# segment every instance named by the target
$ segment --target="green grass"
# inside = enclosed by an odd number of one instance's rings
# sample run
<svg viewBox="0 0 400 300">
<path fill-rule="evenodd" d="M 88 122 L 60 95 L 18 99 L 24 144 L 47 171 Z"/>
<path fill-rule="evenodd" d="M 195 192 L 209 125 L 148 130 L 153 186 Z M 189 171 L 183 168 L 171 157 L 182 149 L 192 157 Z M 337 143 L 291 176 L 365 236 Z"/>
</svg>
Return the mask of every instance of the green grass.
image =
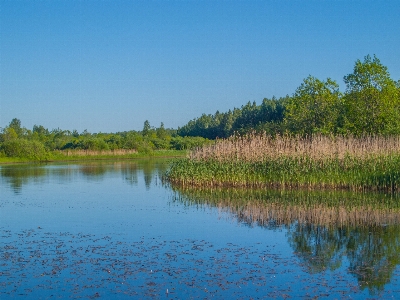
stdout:
<svg viewBox="0 0 400 300">
<path fill-rule="evenodd" d="M 0 156 L 0 164 L 20 163 L 32 162 L 32 160 L 27 158 L 12 157 L 8 157 Z"/>
<path fill-rule="evenodd" d="M 26 158 L 14 157 L 10 157 L 0 156 L 0 164 L 20 163 L 35 162 L 51 162 L 74 161 L 81 161 L 104 160 L 127 159 L 136 159 L 153 157 L 158 158 L 166 157 L 167 158 L 182 157 L 187 154 L 187 150 L 158 150 L 147 153 L 138 153 L 119 155 L 106 154 L 100 155 L 68 155 L 62 152 L 49 152 L 47 156 L 41 160 L 37 160 Z"/>
<path fill-rule="evenodd" d="M 282 156 L 263 161 L 249 162 L 251 161 L 202 159 L 200 160 L 184 158 L 175 160 L 166 174 L 166 178 L 172 183 L 191 186 L 205 186 L 209 187 L 220 186 L 247 187 L 307 188 L 318 189 L 376 190 L 393 191 L 400 191 L 400 154 L 395 155 L 389 155 L 373 156 L 365 158 L 347 156 L 342 159 L 318 159 L 307 157 L 298 157 Z"/>
</svg>

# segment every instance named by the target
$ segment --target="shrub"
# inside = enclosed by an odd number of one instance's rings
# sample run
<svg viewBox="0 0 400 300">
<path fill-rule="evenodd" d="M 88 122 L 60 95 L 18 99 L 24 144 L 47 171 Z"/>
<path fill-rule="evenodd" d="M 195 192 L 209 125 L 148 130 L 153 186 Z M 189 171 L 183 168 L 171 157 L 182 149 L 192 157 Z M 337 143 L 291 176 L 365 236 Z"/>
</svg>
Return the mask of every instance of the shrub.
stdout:
<svg viewBox="0 0 400 300">
<path fill-rule="evenodd" d="M 43 144 L 37 141 L 31 141 L 23 139 L 15 139 L 8 141 L 4 142 L 1 147 L 1 150 L 6 156 L 11 157 L 27 158 L 29 159 L 41 161 L 46 160 L 48 156 L 48 153 L 45 148 Z"/>
</svg>

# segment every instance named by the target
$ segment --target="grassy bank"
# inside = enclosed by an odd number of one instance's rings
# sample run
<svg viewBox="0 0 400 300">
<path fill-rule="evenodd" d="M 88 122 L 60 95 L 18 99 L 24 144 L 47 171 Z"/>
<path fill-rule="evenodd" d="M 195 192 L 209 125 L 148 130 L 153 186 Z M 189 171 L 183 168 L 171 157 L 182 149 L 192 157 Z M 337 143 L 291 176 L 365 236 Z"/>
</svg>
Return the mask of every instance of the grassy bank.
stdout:
<svg viewBox="0 0 400 300">
<path fill-rule="evenodd" d="M 396 191 L 400 190 L 400 139 L 396 137 L 366 137 L 362 138 L 344 137 L 331 137 L 317 136 L 305 138 L 295 137 L 275 137 L 250 135 L 245 137 L 233 137 L 229 139 L 220 141 L 213 145 L 200 148 L 192 151 L 188 157 L 176 160 L 166 174 L 167 179 L 175 184 L 195 186 L 229 186 L 325 189 L 374 190 Z"/>
<path fill-rule="evenodd" d="M 45 156 L 38 159 L 30 157 L 29 158 L 19 157 L 0 157 L 0 164 L 34 162 L 79 161 L 103 160 L 118 159 L 134 159 L 154 157 L 168 157 L 172 158 L 177 157 L 183 157 L 187 154 L 187 150 L 157 150 L 149 152 L 138 152 L 134 150 L 97 151 L 83 150 L 71 150 L 67 151 L 58 151 L 48 152 Z"/>
</svg>

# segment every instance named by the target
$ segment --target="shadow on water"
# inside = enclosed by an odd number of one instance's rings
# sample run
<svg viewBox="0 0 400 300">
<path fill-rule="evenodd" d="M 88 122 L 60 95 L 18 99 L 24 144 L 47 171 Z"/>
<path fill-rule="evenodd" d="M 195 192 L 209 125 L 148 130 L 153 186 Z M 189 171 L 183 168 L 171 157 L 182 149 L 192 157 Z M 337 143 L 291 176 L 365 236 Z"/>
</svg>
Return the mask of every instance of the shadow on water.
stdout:
<svg viewBox="0 0 400 300">
<path fill-rule="evenodd" d="M 398 195 L 372 194 L 357 194 L 348 192 L 301 191 L 255 190 L 237 189 L 202 189 L 173 187 L 174 193 L 173 200 L 187 206 L 215 207 L 222 211 L 227 212 L 229 216 L 248 226 L 259 226 L 264 228 L 273 229 L 280 227 L 286 228 L 288 241 L 295 254 L 302 263 L 304 270 L 311 274 L 343 268 L 355 277 L 361 290 L 368 289 L 369 293 L 373 295 L 379 294 L 391 280 L 395 269 L 400 264 L 400 208 Z"/>
<path fill-rule="evenodd" d="M 0 166 L 0 178 L 5 181 L 16 194 L 20 194 L 24 186 L 33 183 L 43 183 L 50 178 L 65 182 L 71 181 L 78 176 L 83 178 L 87 181 L 103 181 L 108 173 L 120 172 L 125 182 L 132 185 L 138 185 L 138 178 L 143 175 L 144 182 L 146 189 L 150 189 L 152 182 L 156 177 L 161 178 L 167 168 L 166 160 L 158 160 L 148 159 L 146 160 L 108 162 L 95 162 L 81 163 L 59 164 L 46 164 L 20 165 Z"/>
</svg>

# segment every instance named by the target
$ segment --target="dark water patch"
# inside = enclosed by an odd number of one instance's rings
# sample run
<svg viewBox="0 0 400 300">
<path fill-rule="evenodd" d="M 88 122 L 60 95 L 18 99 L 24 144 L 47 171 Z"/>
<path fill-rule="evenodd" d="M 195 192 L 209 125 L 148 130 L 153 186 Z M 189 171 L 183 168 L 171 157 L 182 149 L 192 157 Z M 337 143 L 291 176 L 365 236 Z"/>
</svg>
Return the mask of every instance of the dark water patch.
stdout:
<svg viewBox="0 0 400 300">
<path fill-rule="evenodd" d="M 238 246 L 231 243 L 222 248 L 204 240 L 170 240 L 141 238 L 141 240 L 129 242 L 116 240 L 108 236 L 99 236 L 87 234 L 51 233 L 36 229 L 19 232 L 12 232 L 2 229 L 0 233 L 2 238 L 0 261 L 1 283 L 1 298 L 19 297 L 38 298 L 61 297 L 85 298 L 110 297 L 127 299 L 131 297 L 146 298 L 198 299 L 211 298 L 222 299 L 226 298 L 245 299 L 253 298 L 268 299 L 272 297 L 283 298 L 307 298 L 307 294 L 317 297 L 325 297 L 332 298 L 345 296 L 357 297 L 363 287 L 352 283 L 343 278 L 339 270 L 328 269 L 308 277 L 300 270 L 304 261 L 300 263 L 296 257 L 288 258 L 281 257 L 276 249 L 262 243 L 244 246 Z"/>
</svg>

